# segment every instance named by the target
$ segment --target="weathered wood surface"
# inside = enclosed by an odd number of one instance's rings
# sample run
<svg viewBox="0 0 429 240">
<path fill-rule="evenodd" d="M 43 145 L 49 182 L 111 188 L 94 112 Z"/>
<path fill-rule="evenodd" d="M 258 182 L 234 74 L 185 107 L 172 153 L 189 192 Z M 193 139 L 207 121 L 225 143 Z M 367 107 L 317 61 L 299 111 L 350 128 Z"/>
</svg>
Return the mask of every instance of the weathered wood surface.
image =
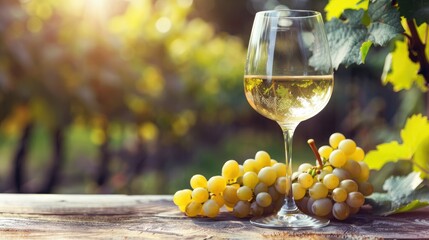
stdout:
<svg viewBox="0 0 429 240">
<path fill-rule="evenodd" d="M 216 219 L 196 218 L 186 218 L 172 203 L 172 196 L 136 196 L 114 195 L 34 195 L 0 194 L 0 239 L 38 239 L 42 238 L 61 239 L 165 239 L 307 239 L 375 239 L 389 238 L 418 239 L 429 238 L 429 207 L 409 213 L 383 217 L 378 217 L 363 213 L 357 215 L 345 222 L 332 222 L 329 226 L 315 230 L 290 231 L 260 228 L 251 225 L 247 219 L 237 219 L 233 217 L 229 213 L 223 212 Z"/>
</svg>

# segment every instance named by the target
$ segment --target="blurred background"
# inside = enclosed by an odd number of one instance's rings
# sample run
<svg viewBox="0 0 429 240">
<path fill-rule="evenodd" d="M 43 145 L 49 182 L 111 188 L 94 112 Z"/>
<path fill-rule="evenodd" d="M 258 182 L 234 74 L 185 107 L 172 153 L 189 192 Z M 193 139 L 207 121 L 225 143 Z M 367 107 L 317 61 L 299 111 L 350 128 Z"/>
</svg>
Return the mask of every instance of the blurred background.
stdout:
<svg viewBox="0 0 429 240">
<path fill-rule="evenodd" d="M 248 105 L 243 92 L 243 73 L 246 50 L 254 15 L 257 11 L 282 7 L 323 11 L 327 1 L 313 0 L 213 0 L 0 0 L 0 192 L 166 194 L 188 187 L 190 177 L 197 172 L 209 176 L 220 174 L 222 164 L 232 158 L 241 163 L 260 150 L 267 150 L 275 160 L 284 161 L 284 148 L 281 132 L 277 124 L 259 115 Z M 425 97 L 417 88 L 395 94 L 390 86 L 383 86 L 380 79 L 385 57 L 390 49 L 373 47 L 365 64 L 336 70 L 334 93 L 327 107 L 315 117 L 300 124 L 294 137 L 294 163 L 313 162 L 314 158 L 305 140 L 313 137 L 319 146 L 326 144 L 331 133 L 338 131 L 353 139 L 367 151 L 373 149 L 376 144 L 395 139 L 407 116 L 415 112 L 425 112 Z"/>
</svg>

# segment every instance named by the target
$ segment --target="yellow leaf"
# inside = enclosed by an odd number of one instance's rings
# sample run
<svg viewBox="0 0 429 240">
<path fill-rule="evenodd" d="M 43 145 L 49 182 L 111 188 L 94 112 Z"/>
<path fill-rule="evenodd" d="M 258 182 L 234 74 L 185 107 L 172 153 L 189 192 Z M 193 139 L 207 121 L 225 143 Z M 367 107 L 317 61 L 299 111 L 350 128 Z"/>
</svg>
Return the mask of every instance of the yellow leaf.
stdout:
<svg viewBox="0 0 429 240">
<path fill-rule="evenodd" d="M 425 139 L 429 136 L 429 122 L 427 118 L 428 117 L 423 116 L 420 114 L 416 115 L 414 115 L 409 118 L 406 123 L 405 126 L 401 132 L 401 137 L 405 146 L 410 149 L 410 152 L 414 153 L 418 147 L 423 141 Z"/>
<path fill-rule="evenodd" d="M 330 0 L 328 4 L 325 6 L 326 18 L 328 21 L 332 18 L 334 17 L 339 18 L 345 9 L 362 9 L 366 10 L 368 8 L 369 0 Z"/>
<path fill-rule="evenodd" d="M 420 171 L 421 173 L 420 178 L 425 178 L 429 176 L 427 172 L 429 169 L 429 134 L 419 145 L 415 152 L 413 160 L 414 166 L 414 170 L 416 171 Z M 425 168 L 426 172 L 421 170 L 421 168 Z"/>
<path fill-rule="evenodd" d="M 376 150 L 369 151 L 365 157 L 365 161 L 368 165 L 370 169 L 379 170 L 386 162 L 391 161 L 395 161 L 403 159 L 408 161 L 412 157 L 412 153 L 410 152 L 408 148 L 401 144 L 400 145 L 397 141 L 393 141 L 389 143 L 385 143 L 378 145 Z"/>
</svg>

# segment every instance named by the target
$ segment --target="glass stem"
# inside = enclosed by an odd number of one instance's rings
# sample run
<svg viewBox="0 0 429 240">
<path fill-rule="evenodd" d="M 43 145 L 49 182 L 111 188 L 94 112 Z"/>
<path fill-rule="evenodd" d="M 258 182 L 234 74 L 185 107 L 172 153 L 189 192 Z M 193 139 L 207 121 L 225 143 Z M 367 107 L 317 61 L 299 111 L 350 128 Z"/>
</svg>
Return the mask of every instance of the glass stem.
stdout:
<svg viewBox="0 0 429 240">
<path fill-rule="evenodd" d="M 279 213 L 281 215 L 295 213 L 299 212 L 293 197 L 292 185 L 292 181 L 291 177 L 293 172 L 292 167 L 292 145 L 293 135 L 296 128 L 298 124 L 285 125 L 281 124 L 281 128 L 282 128 L 285 146 L 286 168 L 286 184 L 287 191 L 285 197 L 285 202 Z"/>
</svg>

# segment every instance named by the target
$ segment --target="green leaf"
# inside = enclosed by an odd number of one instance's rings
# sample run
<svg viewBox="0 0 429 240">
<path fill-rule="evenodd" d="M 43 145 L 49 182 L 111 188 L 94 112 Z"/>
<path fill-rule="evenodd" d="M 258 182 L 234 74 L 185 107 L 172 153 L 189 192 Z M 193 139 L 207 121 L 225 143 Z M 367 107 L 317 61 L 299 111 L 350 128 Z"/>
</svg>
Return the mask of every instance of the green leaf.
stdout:
<svg viewBox="0 0 429 240">
<path fill-rule="evenodd" d="M 425 22 L 425 23 L 429 24 L 429 1 L 425 0 L 398 0 L 399 9 L 401 16 L 403 16 L 408 19 L 410 19 L 414 18 L 416 21 L 417 26 L 419 26 L 423 23 Z"/>
<path fill-rule="evenodd" d="M 429 205 L 429 187 L 423 184 L 423 180 L 416 171 L 404 176 L 393 176 L 386 180 L 383 186 L 384 193 L 377 192 L 368 197 L 367 196 L 367 201 L 372 207 L 373 211 L 375 214 L 384 216 L 396 213 L 413 210 L 417 208 Z"/>
<path fill-rule="evenodd" d="M 327 36 L 331 51 L 331 56 L 334 69 L 341 64 L 348 66 L 355 63 L 360 65 L 365 58 L 369 45 L 368 40 L 374 44 L 383 46 L 398 34 L 404 31 L 400 22 L 399 14 L 395 8 L 391 6 L 391 0 L 377 0 L 369 3 L 368 11 L 360 10 L 345 9 L 342 15 L 343 19 L 333 18 L 325 24 L 326 28 Z M 361 51 L 364 42 L 363 51 Z M 370 21 L 368 25 L 368 17 Z"/>
<path fill-rule="evenodd" d="M 361 59 L 362 63 L 364 63 L 369 50 L 372 45 L 372 42 L 371 41 L 367 41 L 363 43 L 360 48 Z"/>
</svg>

